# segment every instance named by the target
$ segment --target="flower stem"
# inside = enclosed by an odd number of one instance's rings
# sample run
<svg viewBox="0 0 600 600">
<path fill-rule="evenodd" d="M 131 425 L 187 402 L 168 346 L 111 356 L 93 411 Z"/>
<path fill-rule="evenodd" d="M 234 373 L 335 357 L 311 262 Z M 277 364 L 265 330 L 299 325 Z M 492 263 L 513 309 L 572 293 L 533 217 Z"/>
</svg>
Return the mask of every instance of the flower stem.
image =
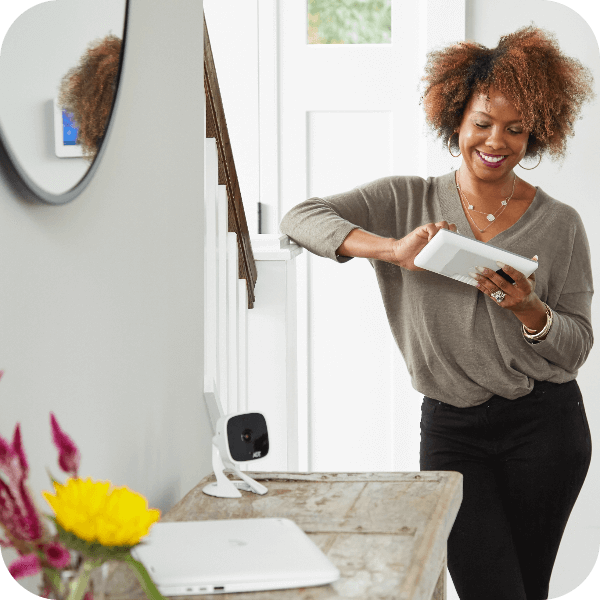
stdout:
<svg viewBox="0 0 600 600">
<path fill-rule="evenodd" d="M 46 586 L 51 587 L 56 594 L 61 598 L 64 597 L 65 591 L 65 585 L 61 579 L 60 572 L 58 569 L 44 568 L 43 571 L 44 582 Z"/>
<path fill-rule="evenodd" d="M 92 559 L 86 559 L 79 569 L 74 581 L 69 584 L 69 592 L 67 600 L 82 600 L 86 592 L 91 574 L 94 569 L 102 564 L 102 560 L 100 559 L 90 560 Z"/>
<path fill-rule="evenodd" d="M 149 600 L 165 600 L 150 577 L 146 569 L 142 563 L 136 560 L 130 555 L 123 559 L 133 570 L 143 589 L 146 595 Z"/>
</svg>

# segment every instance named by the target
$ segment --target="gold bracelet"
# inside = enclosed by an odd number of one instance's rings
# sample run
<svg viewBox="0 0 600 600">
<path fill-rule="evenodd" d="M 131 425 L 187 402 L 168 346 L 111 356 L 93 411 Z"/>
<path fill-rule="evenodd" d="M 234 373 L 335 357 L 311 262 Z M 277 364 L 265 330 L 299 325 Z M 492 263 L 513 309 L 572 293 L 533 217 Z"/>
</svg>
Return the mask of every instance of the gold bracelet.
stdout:
<svg viewBox="0 0 600 600">
<path fill-rule="evenodd" d="M 540 338 L 545 337 L 548 333 L 551 327 L 553 320 L 553 313 L 549 306 L 544 303 L 546 310 L 547 320 L 545 325 L 543 329 L 538 332 L 534 333 L 529 333 L 530 329 L 526 328 L 524 324 L 522 324 L 523 334 L 526 339 L 536 341 L 540 341 Z"/>
</svg>

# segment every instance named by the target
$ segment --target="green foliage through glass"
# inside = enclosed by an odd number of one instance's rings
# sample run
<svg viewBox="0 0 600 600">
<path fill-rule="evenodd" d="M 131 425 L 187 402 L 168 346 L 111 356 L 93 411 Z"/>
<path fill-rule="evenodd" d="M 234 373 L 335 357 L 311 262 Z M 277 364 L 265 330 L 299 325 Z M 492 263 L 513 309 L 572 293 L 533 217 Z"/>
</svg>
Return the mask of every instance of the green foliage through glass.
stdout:
<svg viewBox="0 0 600 600">
<path fill-rule="evenodd" d="M 391 0 L 308 0 L 308 44 L 382 44 L 391 43 Z"/>
</svg>

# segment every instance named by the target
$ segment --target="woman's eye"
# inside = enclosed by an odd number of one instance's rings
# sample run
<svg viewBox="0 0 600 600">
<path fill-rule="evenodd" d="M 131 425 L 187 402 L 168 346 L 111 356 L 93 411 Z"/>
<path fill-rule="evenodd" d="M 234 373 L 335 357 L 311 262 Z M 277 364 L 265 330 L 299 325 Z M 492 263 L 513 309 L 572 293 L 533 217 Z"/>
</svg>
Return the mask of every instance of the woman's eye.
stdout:
<svg viewBox="0 0 600 600">
<path fill-rule="evenodd" d="M 488 124 L 476 123 L 474 124 L 479 128 L 489 128 L 490 125 Z M 512 134 L 517 135 L 524 133 L 522 132 L 524 131 L 515 130 L 509 130 Z"/>
</svg>

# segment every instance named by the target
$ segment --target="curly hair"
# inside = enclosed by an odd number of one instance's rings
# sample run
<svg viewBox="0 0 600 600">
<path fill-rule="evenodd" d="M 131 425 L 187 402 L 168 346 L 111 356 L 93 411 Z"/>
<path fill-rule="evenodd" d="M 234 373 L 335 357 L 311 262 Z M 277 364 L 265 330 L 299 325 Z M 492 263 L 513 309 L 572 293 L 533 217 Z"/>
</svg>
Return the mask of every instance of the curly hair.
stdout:
<svg viewBox="0 0 600 600">
<path fill-rule="evenodd" d="M 116 89 L 122 44 L 122 40 L 111 34 L 101 39 L 93 41 L 79 60 L 78 65 L 70 69 L 62 78 L 59 90 L 58 102 L 62 109 L 73 114 L 72 121 L 79 127 L 78 138 L 85 158 L 92 160 L 95 156 L 105 133 L 112 107 Z"/>
<path fill-rule="evenodd" d="M 492 49 L 471 41 L 462 42 L 442 49 L 428 52 L 425 70 L 426 74 L 421 80 L 426 86 L 421 98 L 428 125 L 446 144 L 461 123 L 467 105 L 474 93 L 488 94 L 491 85 L 511 101 L 521 115 L 523 126 L 530 133 L 525 157 L 547 153 L 554 159 L 565 157 L 567 137 L 573 136 L 573 124 L 579 118 L 582 105 L 594 97 L 592 72 L 578 60 L 564 55 L 552 33 L 530 25 L 501 37 L 497 47 Z M 456 136 L 450 143 L 454 151 L 459 150 Z"/>
</svg>

